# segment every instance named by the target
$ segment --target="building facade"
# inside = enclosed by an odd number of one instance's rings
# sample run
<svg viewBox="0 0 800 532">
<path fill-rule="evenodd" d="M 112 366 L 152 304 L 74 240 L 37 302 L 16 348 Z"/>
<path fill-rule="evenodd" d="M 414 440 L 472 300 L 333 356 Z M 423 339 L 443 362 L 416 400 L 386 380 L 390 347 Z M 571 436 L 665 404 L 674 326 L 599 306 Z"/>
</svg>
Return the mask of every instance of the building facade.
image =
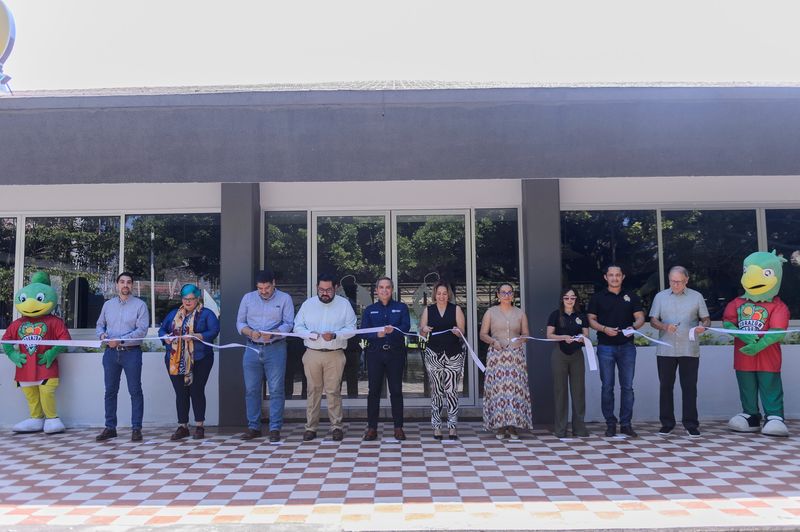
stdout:
<svg viewBox="0 0 800 532">
<path fill-rule="evenodd" d="M 278 272 L 278 287 L 289 292 L 297 305 L 312 293 L 317 272 L 333 270 L 358 313 L 371 302 L 374 279 L 387 274 L 396 280 L 397 296 L 410 305 L 414 325 L 436 279 L 448 279 L 467 317 L 468 339 L 477 348 L 479 322 L 499 282 L 513 282 L 534 336 L 543 336 L 546 318 L 557 305 L 561 283 L 571 283 L 584 299 L 602 285 L 601 267 L 612 260 L 627 267 L 626 286 L 638 290 L 647 304 L 664 284 L 668 268 L 679 262 L 692 272 L 690 285 L 704 293 L 713 319 L 719 320 L 723 304 L 738 294 L 743 256 L 759 249 L 776 249 L 788 258 L 800 248 L 800 156 L 795 147 L 800 127 L 800 93 L 796 89 L 698 88 L 489 89 L 203 92 L 198 94 L 28 95 L 0 99 L 0 193 L 0 320 L 12 320 L 11 296 L 37 268 L 49 270 L 60 295 L 59 309 L 76 338 L 91 336 L 102 301 L 113 294 L 115 275 L 124 268 L 136 274 L 136 293 L 148 303 L 153 328 L 178 301 L 177 292 L 184 282 L 197 282 L 222 318 L 221 343 L 242 341 L 235 330 L 235 313 L 242 294 L 253 289 L 253 272 L 267 264 Z M 102 370 L 97 353 L 62 354 L 61 415 L 69 425 L 96 425 L 102 421 Z M 702 348 L 699 405 L 702 418 L 725 418 L 739 411 L 730 346 L 721 338 L 708 336 Z M 220 351 L 209 385 L 209 421 L 225 426 L 244 425 L 244 397 L 240 350 Z M 145 361 L 145 422 L 173 421 L 172 392 L 156 342 Z M 553 416 L 548 344 L 532 342 L 527 348 L 535 421 L 546 424 Z M 657 379 L 653 347 L 640 347 L 637 367 L 635 420 L 657 419 Z M 423 416 L 428 392 L 419 347 L 412 343 L 403 384 L 409 409 Z M 354 345 L 342 390 L 349 415 L 360 418 L 366 406 L 366 378 Z M 800 346 L 784 347 L 787 417 L 800 413 L 800 400 L 792 392 Z M 483 376 L 468 361 L 462 392 L 465 411 L 480 412 Z M 800 266 L 788 263 L 782 293 L 795 318 L 800 318 Z M 290 408 L 303 408 L 302 370 L 297 353 L 289 356 Z M 9 406 L 0 417 L 0 424 L 10 424 L 25 414 L 23 396 L 7 385 L 0 394 Z M 587 377 L 588 417 L 600 420 L 598 377 Z M 13 366 L 0 363 L 0 380 L 11 382 Z"/>
</svg>

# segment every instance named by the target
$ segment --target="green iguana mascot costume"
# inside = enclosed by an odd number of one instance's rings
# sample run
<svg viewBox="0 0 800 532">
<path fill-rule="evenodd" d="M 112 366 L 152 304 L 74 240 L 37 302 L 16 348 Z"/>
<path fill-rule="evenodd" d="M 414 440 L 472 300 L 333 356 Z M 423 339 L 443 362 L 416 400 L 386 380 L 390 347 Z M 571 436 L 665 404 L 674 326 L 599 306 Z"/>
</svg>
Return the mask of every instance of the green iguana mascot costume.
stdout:
<svg viewBox="0 0 800 532">
<path fill-rule="evenodd" d="M 3 344 L 3 349 L 11 361 L 17 366 L 15 380 L 22 389 L 28 403 L 30 418 L 20 422 L 13 427 L 14 432 L 25 433 L 43 431 L 48 434 L 64 432 L 65 428 L 57 413 L 55 392 L 59 383 L 58 354 L 66 350 L 66 346 L 51 346 L 32 344 Z M 71 340 L 70 334 L 63 320 L 51 314 L 56 305 L 57 297 L 55 290 L 51 287 L 49 275 L 44 272 L 37 272 L 32 276 L 31 283 L 20 290 L 15 296 L 14 304 L 22 316 L 8 326 L 2 338 L 4 340 L 34 341 L 41 340 Z"/>
<path fill-rule="evenodd" d="M 759 432 L 771 436 L 789 436 L 784 420 L 784 406 L 781 373 L 782 357 L 780 343 L 785 334 L 747 335 L 732 333 L 734 340 L 734 364 L 743 412 L 730 419 L 727 427 L 738 432 Z M 785 330 L 789 324 L 789 309 L 777 296 L 780 289 L 785 259 L 774 252 L 754 252 L 743 261 L 744 271 L 741 280 L 745 293 L 728 304 L 723 314 L 723 324 L 726 329 L 745 331 Z M 764 412 L 765 424 L 761 426 L 762 416 L 759 409 L 759 396 Z"/>
</svg>

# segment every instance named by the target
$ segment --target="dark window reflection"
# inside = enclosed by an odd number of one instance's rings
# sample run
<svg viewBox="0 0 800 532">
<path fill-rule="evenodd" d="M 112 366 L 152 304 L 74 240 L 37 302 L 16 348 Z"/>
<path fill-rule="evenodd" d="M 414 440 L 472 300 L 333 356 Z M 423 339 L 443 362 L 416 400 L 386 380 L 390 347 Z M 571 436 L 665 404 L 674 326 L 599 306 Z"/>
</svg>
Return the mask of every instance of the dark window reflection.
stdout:
<svg viewBox="0 0 800 532">
<path fill-rule="evenodd" d="M 484 314 L 493 305 L 497 303 L 495 294 L 497 285 L 504 282 L 512 283 L 517 293 L 516 304 L 520 305 L 519 239 L 517 209 L 475 209 L 476 273 L 476 284 L 477 322 L 479 327 Z M 478 355 L 485 365 L 488 346 L 478 340 Z M 484 375 L 479 371 L 479 397 L 483 396 Z"/>
<path fill-rule="evenodd" d="M 58 306 L 55 313 L 63 318 L 69 328 L 94 328 L 105 299 L 114 294 L 115 279 L 119 264 L 120 217 L 62 217 L 42 218 L 28 217 L 25 224 L 25 249 L 24 282 L 29 282 L 32 273 L 39 270 L 49 272 L 52 285 L 59 297 Z"/>
<path fill-rule="evenodd" d="M 642 297 L 646 310 L 659 289 L 657 232 L 655 211 L 628 210 L 624 211 L 562 211 L 561 217 L 562 261 L 562 281 L 575 288 L 584 302 L 596 291 L 606 287 L 602 271 L 607 264 L 613 263 L 621 265 L 625 271 L 625 288 L 636 292 Z M 550 303 L 555 308 L 558 304 L 558 300 Z"/>
<path fill-rule="evenodd" d="M 789 306 L 790 316 L 796 319 L 800 318 L 800 210 L 766 210 L 767 251 L 777 250 L 778 254 L 783 255 L 788 262 L 783 267 L 783 278 L 779 297 Z"/>
<path fill-rule="evenodd" d="M 758 250 L 755 210 L 695 210 L 691 211 L 662 211 L 662 234 L 665 275 L 671 266 L 678 264 L 687 268 L 690 273 L 690 287 L 700 292 L 705 297 L 712 320 L 720 320 L 726 303 L 743 292 L 740 283 L 743 259 L 751 253 Z"/>
<path fill-rule="evenodd" d="M 12 218 L 2 218 L 0 221 L 0 328 L 5 329 L 13 318 L 13 306 L 16 240 L 16 219 Z"/>
<path fill-rule="evenodd" d="M 180 289 L 184 283 L 194 283 L 203 290 L 204 305 L 219 315 L 220 289 L 220 215 L 215 213 L 205 214 L 177 214 L 127 215 L 125 221 L 125 269 L 135 276 L 134 295 L 143 299 L 151 310 L 155 307 L 155 322 L 150 325 L 158 326 L 169 311 L 180 305 Z"/>
</svg>

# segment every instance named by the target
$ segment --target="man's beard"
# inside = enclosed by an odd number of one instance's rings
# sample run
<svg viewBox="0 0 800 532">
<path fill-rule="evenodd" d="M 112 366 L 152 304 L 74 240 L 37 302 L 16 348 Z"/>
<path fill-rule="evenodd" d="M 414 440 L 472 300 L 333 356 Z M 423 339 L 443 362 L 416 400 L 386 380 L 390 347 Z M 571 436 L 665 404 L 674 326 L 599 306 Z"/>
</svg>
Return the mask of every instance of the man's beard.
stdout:
<svg viewBox="0 0 800 532">
<path fill-rule="evenodd" d="M 332 296 L 326 294 L 324 295 L 320 295 L 318 296 L 322 303 L 328 303 L 332 301 Z"/>
</svg>

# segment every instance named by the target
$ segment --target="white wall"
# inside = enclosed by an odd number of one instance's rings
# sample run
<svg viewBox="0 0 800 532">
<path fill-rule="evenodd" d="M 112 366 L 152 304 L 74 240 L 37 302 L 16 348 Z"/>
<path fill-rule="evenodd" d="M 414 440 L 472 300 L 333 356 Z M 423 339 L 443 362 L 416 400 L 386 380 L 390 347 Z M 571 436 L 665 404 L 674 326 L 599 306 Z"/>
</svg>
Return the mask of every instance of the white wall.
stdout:
<svg viewBox="0 0 800 532">
<path fill-rule="evenodd" d="M 102 427 L 104 423 L 104 377 L 102 363 L 102 353 L 64 353 L 59 355 L 60 383 L 57 393 L 59 415 L 67 427 Z M 144 426 L 176 424 L 175 397 L 164 363 L 164 351 L 143 353 L 142 381 L 144 397 Z M 27 405 L 22 391 L 13 384 L 15 367 L 3 353 L 0 357 L 0 403 L 4 406 L 0 411 L 0 427 L 7 428 L 28 417 Z M 207 406 L 206 421 L 207 425 L 217 425 L 219 420 L 218 363 L 220 355 L 216 354 L 215 363 L 206 388 Z M 118 399 L 118 427 L 129 427 L 131 419 L 131 404 L 125 377 L 123 372 Z M 195 421 L 190 410 L 190 423 Z"/>
<path fill-rule="evenodd" d="M 733 369 L 733 346 L 702 346 L 698 384 L 698 411 L 701 420 L 726 420 L 741 410 L 735 373 Z M 633 422 L 659 421 L 659 384 L 656 366 L 655 347 L 638 347 L 634 387 L 635 400 L 633 412 Z M 784 390 L 785 416 L 789 419 L 800 419 L 800 375 L 800 345 L 786 345 L 782 347 L 783 355 L 782 377 Z M 587 411 L 587 420 L 600 422 L 604 421 L 600 405 L 600 381 L 598 372 L 587 372 L 586 385 Z M 676 420 L 680 423 L 682 402 L 680 392 L 679 380 L 676 376 L 674 396 Z M 618 418 L 619 407 L 618 381 L 617 382 L 617 396 L 615 404 L 615 414 Z"/>
</svg>

